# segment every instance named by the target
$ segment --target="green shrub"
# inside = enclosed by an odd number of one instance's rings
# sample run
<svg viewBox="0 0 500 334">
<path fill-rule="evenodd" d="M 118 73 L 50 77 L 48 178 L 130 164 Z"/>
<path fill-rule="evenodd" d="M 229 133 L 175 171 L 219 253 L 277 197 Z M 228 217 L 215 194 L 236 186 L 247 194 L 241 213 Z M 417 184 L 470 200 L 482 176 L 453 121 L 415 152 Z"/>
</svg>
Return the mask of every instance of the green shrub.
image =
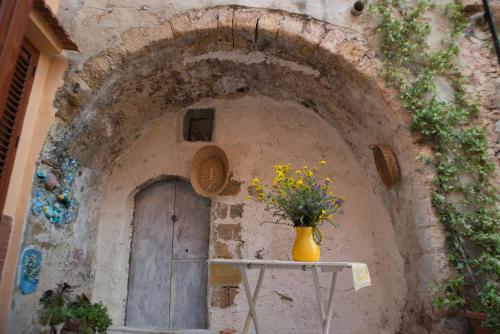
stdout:
<svg viewBox="0 0 500 334">
<path fill-rule="evenodd" d="M 57 289 L 45 291 L 40 301 L 43 307 L 40 313 L 40 323 L 51 327 L 52 333 L 55 333 L 55 326 L 62 324 L 67 324 L 77 319 L 79 327 L 79 332 L 83 334 L 106 333 L 107 329 L 112 323 L 107 313 L 107 309 L 100 303 L 91 303 L 84 294 L 72 296 L 72 287 L 66 283 L 58 285 Z"/>
</svg>

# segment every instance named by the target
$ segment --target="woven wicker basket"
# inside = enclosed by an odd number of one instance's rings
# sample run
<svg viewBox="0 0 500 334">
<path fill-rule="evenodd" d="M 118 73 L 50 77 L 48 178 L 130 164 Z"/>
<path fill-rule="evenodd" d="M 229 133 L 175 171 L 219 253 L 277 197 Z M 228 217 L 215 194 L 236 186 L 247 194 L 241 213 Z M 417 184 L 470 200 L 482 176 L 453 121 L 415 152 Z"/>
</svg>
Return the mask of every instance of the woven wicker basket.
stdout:
<svg viewBox="0 0 500 334">
<path fill-rule="evenodd" d="M 396 158 L 391 148 L 385 145 L 375 145 L 370 148 L 372 149 L 376 167 L 380 177 L 385 186 L 389 188 L 400 180 L 400 175 L 398 163 Z"/>
<path fill-rule="evenodd" d="M 209 145 L 202 148 L 197 151 L 192 159 L 190 172 L 192 185 L 195 191 L 202 196 L 207 197 L 211 197 L 217 195 L 225 189 L 229 181 L 229 164 L 228 159 L 223 150 L 218 147 L 213 145 Z"/>
</svg>

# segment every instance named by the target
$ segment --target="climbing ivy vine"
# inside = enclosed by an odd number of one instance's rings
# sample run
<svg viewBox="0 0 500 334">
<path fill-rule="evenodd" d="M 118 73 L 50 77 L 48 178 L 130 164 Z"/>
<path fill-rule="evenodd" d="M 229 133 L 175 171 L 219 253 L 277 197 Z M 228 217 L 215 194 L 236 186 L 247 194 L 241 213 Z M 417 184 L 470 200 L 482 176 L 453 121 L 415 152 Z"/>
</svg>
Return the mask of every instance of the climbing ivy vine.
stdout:
<svg viewBox="0 0 500 334">
<path fill-rule="evenodd" d="M 436 172 L 432 202 L 447 232 L 446 240 L 450 263 L 456 268 L 457 276 L 446 283 L 437 295 L 433 305 L 440 309 L 481 311 L 487 314 L 487 319 L 483 324 L 500 334 L 500 218 L 498 189 L 493 184 L 495 166 L 490 157 L 487 146 L 487 130 L 477 123 L 478 109 L 477 102 L 467 94 L 465 87 L 466 80 L 457 63 L 458 47 L 456 42 L 468 25 L 459 2 L 437 5 L 429 1 L 401 1 L 377 0 L 371 7 L 371 12 L 378 21 L 378 30 L 381 35 L 384 66 L 383 76 L 387 84 L 397 90 L 405 108 L 412 115 L 411 130 L 421 135 L 423 140 L 433 147 L 433 157 L 421 156 L 422 161 L 433 166 Z M 433 28 L 425 16 L 430 13 L 444 15 L 450 23 L 447 32 L 437 48 L 430 46 L 428 40 Z M 450 99 L 442 98 L 436 82 L 440 79 L 449 81 L 455 95 Z"/>
</svg>

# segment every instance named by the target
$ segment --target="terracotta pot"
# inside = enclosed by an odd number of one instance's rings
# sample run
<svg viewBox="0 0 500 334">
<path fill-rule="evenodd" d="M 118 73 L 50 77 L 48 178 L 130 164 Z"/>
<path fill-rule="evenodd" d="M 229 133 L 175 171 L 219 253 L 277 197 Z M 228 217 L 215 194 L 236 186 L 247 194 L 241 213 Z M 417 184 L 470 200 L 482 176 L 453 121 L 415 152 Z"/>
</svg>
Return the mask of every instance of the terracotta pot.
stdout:
<svg viewBox="0 0 500 334">
<path fill-rule="evenodd" d="M 493 334 L 493 330 L 492 329 L 484 328 L 482 326 L 482 321 L 486 319 L 486 314 L 484 313 L 478 312 L 466 311 L 465 315 L 469 320 L 471 325 L 474 329 L 474 333 L 477 334 Z"/>
<path fill-rule="evenodd" d="M 65 323 L 63 328 L 62 329 L 61 334 L 67 334 L 80 333 L 81 321 L 80 319 L 71 319 Z"/>
<path fill-rule="evenodd" d="M 47 179 L 44 186 L 49 191 L 53 191 L 56 187 L 58 183 L 58 180 L 55 174 L 54 174 L 50 172 L 47 175 Z"/>
</svg>

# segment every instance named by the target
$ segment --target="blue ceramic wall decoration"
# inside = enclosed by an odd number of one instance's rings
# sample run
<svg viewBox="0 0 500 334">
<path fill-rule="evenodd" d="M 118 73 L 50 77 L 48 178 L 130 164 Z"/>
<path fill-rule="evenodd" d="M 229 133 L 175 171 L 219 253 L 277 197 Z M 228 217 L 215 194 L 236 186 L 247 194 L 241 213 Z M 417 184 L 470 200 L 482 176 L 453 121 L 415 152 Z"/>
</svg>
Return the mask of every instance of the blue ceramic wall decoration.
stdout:
<svg viewBox="0 0 500 334">
<path fill-rule="evenodd" d="M 74 181 L 78 171 L 78 163 L 73 159 L 67 158 L 57 172 L 59 176 L 59 181 L 54 172 L 42 167 L 36 172 L 37 182 L 33 195 L 32 202 L 32 211 L 36 216 L 43 215 L 50 222 L 58 226 L 71 223 L 76 219 L 78 212 L 78 204 L 73 195 Z"/>
<path fill-rule="evenodd" d="M 39 250 L 32 248 L 27 248 L 22 252 L 21 256 L 19 272 L 19 285 L 20 289 L 23 294 L 28 294 L 33 292 L 37 290 L 38 285 L 39 281 L 40 270 L 42 261 L 42 254 Z"/>
</svg>

